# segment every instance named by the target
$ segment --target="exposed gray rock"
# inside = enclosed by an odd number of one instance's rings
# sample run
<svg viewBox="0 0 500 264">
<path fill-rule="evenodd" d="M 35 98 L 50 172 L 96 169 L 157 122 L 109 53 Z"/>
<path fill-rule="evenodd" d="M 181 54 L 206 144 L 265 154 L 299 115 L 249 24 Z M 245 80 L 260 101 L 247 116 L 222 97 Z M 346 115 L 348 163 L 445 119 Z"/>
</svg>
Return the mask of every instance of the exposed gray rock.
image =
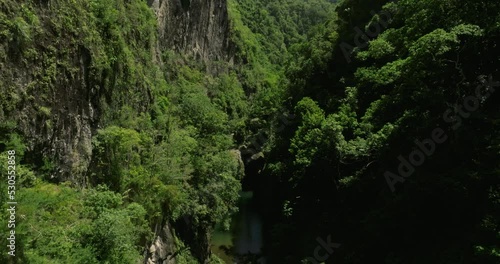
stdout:
<svg viewBox="0 0 500 264">
<path fill-rule="evenodd" d="M 175 241 L 173 232 L 171 227 L 169 223 L 166 223 L 161 230 L 156 230 L 156 238 L 149 248 L 147 254 L 145 263 L 152 264 L 175 264 L 176 262 L 175 255 L 174 255 L 177 248 L 174 241 Z"/>
<path fill-rule="evenodd" d="M 34 78 L 35 73 L 41 71 L 42 65 L 34 64 L 30 67 L 24 67 L 15 61 L 9 61 L 5 65 L 17 73 L 10 78 L 9 87 L 1 87 L 8 90 L 3 92 L 14 91 L 23 98 L 18 103 L 16 108 L 9 114 L 9 118 L 17 123 L 16 130 L 25 138 L 27 158 L 28 163 L 52 165 L 54 169 L 50 177 L 56 181 L 69 181 L 80 186 L 84 186 L 88 183 L 85 176 L 92 154 L 91 138 L 98 119 L 97 113 L 98 101 L 96 91 L 90 87 L 88 73 L 91 59 L 88 50 L 82 47 L 76 47 L 71 50 L 70 61 L 76 70 L 73 74 L 66 73 L 61 70 L 56 75 L 50 87 L 39 87 L 35 85 Z M 46 89 L 41 91 L 36 89 Z"/>
<path fill-rule="evenodd" d="M 157 15 L 158 21 L 160 46 L 162 50 L 169 49 L 185 54 L 205 63 L 209 68 L 212 61 L 222 61 L 232 63 L 234 52 L 234 46 L 230 39 L 229 23 L 226 0 L 150 0 L 149 3 Z"/>
</svg>

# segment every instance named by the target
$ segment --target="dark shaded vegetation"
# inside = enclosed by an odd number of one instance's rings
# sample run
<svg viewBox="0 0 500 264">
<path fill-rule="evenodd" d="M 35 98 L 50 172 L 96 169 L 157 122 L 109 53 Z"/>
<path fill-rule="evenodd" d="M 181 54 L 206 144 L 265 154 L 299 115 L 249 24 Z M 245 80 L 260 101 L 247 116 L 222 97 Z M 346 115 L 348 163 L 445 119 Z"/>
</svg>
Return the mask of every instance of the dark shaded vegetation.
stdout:
<svg viewBox="0 0 500 264">
<path fill-rule="evenodd" d="M 271 200 L 282 199 L 275 209 L 281 208 L 283 212 L 272 229 L 272 263 L 296 263 L 313 256 L 317 238 L 332 235 L 332 241 L 343 244 L 324 262 L 329 263 L 497 263 L 499 259 L 499 180 L 498 93 L 492 93 L 487 99 L 479 95 L 477 109 L 462 117 L 453 107 L 462 105 L 467 96 L 476 97 L 476 87 L 483 87 L 480 93 L 486 93 L 485 81 L 497 86 L 500 79 L 498 65 L 499 15 L 500 5 L 495 1 L 408 1 L 393 3 L 385 1 L 342 1 L 336 9 L 336 16 L 308 36 L 308 40 L 293 47 L 292 60 L 286 69 L 290 84 L 287 94 L 293 98 L 295 114 L 299 116 L 300 124 L 277 136 L 276 142 L 269 154 L 265 174 L 274 182 Z M 447 138 L 409 177 L 391 178 L 389 185 L 384 174 L 387 170 L 398 174 L 399 154 L 406 158 L 417 147 L 413 141 L 429 138 L 437 126 L 445 131 Z M 392 13 L 392 21 L 377 34 L 370 36 L 367 47 L 355 47 L 356 27 L 373 32 L 376 24 L 383 23 L 381 11 Z M 343 42 L 353 46 L 348 64 L 341 48 Z M 456 126 L 460 117 L 460 129 L 452 129 Z M 394 194 L 388 186 L 394 185 Z M 448 117 L 443 116 L 449 108 Z"/>
</svg>

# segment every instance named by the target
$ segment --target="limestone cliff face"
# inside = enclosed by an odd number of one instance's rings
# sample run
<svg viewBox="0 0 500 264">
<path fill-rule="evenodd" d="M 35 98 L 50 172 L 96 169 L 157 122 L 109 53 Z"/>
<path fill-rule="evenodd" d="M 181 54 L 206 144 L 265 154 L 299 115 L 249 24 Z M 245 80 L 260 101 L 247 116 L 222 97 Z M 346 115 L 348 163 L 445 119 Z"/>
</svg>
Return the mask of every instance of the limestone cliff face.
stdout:
<svg viewBox="0 0 500 264">
<path fill-rule="evenodd" d="M 156 237 L 146 253 L 146 259 L 145 263 L 150 264 L 175 264 L 176 262 L 175 256 L 178 254 L 177 246 L 175 244 L 174 234 L 172 228 L 168 222 L 164 224 L 162 229 L 158 230 L 159 225 L 156 226 L 155 233 Z"/>
<path fill-rule="evenodd" d="M 159 33 L 159 45 L 162 50 L 166 49 L 170 49 L 192 57 L 207 64 L 213 61 L 223 61 L 232 63 L 232 59 L 234 54 L 234 47 L 230 39 L 229 24 L 226 0 L 149 0 L 149 4 L 153 9 L 157 16 Z"/>
<path fill-rule="evenodd" d="M 66 68 L 53 63 L 53 75 L 48 86 L 41 85 L 36 80 L 37 74 L 48 74 L 48 66 L 36 60 L 28 67 L 18 62 L 14 53 L 0 64 L 7 76 L 1 88 L 2 93 L 9 95 L 13 98 L 6 100 L 17 104 L 12 108 L 3 107 L 2 112 L 5 116 L 0 116 L 0 121 L 8 120 L 16 122 L 15 131 L 23 136 L 27 148 L 25 158 L 28 163 L 44 166 L 50 171 L 52 180 L 57 181 L 70 181 L 80 186 L 86 186 L 85 176 L 92 154 L 91 138 L 97 127 L 98 117 L 98 91 L 91 84 L 89 77 L 90 56 L 87 49 L 80 47 L 68 48 L 67 60 L 73 72 L 68 72 Z M 46 39 L 39 42 L 46 43 Z"/>
<path fill-rule="evenodd" d="M 92 141 L 99 129 L 108 125 L 103 120 L 113 112 L 118 111 L 123 104 L 130 105 L 137 113 L 147 112 L 152 98 L 146 81 L 138 77 L 133 83 L 119 84 L 132 73 L 128 64 L 109 54 L 115 47 L 108 43 L 107 50 L 103 42 L 110 42 L 112 36 L 105 24 L 97 31 L 97 24 L 90 24 L 89 1 L 79 1 L 69 4 L 64 1 L 34 1 L 29 10 L 24 10 L 21 4 L 0 5 L 0 13 L 6 14 L 8 19 L 19 21 L 19 17 L 26 16 L 18 26 L 10 28 L 12 36 L 3 35 L 4 25 L 0 23 L 0 108 L 0 133 L 7 130 L 21 135 L 26 145 L 25 162 L 50 172 L 53 182 L 69 181 L 81 187 L 88 185 L 89 167 L 92 163 L 93 149 Z M 134 43 L 127 52 L 139 47 L 157 54 L 155 63 L 161 64 L 161 51 L 172 50 L 195 59 L 204 63 L 210 72 L 214 72 L 210 62 L 220 61 L 232 63 L 235 45 L 231 44 L 226 0 L 147 0 L 156 15 L 158 35 L 157 43 L 142 42 Z M 172 227 L 167 223 L 157 223 L 161 230 L 156 230 L 157 237 L 148 247 L 144 261 L 151 263 L 175 263 L 176 253 Z M 194 253 L 203 263 L 210 254 L 208 233 L 188 230 L 185 237 L 191 237 Z M 113 41 L 136 39 L 143 34 L 131 30 L 126 38 L 118 38 Z M 126 101 L 131 94 L 135 94 L 136 101 Z M 10 128 L 4 128 L 3 123 L 13 123 Z M 134 57 L 129 60 L 132 64 L 139 60 Z M 111 61 L 108 67 L 102 66 Z"/>
<path fill-rule="evenodd" d="M 97 50 L 87 46 L 83 39 L 86 33 L 69 32 L 65 27 L 54 28 L 60 17 L 57 6 L 41 3 L 33 8 L 39 19 L 38 29 L 31 29 L 32 35 L 30 41 L 21 33 L 10 40 L 0 37 L 0 74 L 3 78 L 0 82 L 1 101 L 0 122 L 16 121 L 15 129 L 27 142 L 26 162 L 56 169 L 50 171 L 54 181 L 69 181 L 84 187 L 87 181 L 86 177 L 92 156 L 92 139 L 103 120 L 102 102 L 113 104 L 112 92 L 103 90 L 104 82 L 115 83 L 118 77 L 112 71 L 118 70 L 119 66 L 101 74 L 92 69 Z M 229 26 L 226 0 L 148 0 L 157 18 L 158 40 L 155 46 L 157 55 L 166 50 L 172 50 L 204 62 L 210 72 L 214 72 L 209 65 L 214 61 L 231 62 L 234 53 L 229 34 Z M 0 10 L 13 17 L 18 16 L 12 9 Z M 135 108 L 146 112 L 148 103 Z M 36 55 L 28 55 L 33 51 L 37 51 Z M 75 34 L 79 35 L 82 39 L 74 38 Z M 148 97 L 145 91 L 144 102 Z"/>
</svg>

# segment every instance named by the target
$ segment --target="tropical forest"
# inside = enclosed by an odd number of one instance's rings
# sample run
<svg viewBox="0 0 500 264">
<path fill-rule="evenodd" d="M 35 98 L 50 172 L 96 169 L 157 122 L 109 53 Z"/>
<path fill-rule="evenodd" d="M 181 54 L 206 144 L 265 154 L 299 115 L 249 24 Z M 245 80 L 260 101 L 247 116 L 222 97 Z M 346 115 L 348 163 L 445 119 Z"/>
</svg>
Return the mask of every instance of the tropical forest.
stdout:
<svg viewBox="0 0 500 264">
<path fill-rule="evenodd" d="M 500 264 L 500 1 L 489 0 L 0 0 L 0 218 L 1 264 L 411 264 Z"/>
</svg>

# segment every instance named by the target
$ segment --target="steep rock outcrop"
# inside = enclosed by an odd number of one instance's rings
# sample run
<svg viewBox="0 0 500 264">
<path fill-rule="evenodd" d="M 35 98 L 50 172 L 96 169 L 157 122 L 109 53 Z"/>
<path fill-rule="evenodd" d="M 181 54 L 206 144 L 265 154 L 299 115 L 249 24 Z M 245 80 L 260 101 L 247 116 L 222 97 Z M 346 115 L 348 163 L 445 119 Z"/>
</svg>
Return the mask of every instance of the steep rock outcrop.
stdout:
<svg viewBox="0 0 500 264">
<path fill-rule="evenodd" d="M 6 107 L 2 104 L 2 111 L 4 115 L 0 116 L 0 122 L 15 122 L 14 131 L 23 136 L 26 146 L 25 162 L 44 167 L 51 175 L 53 181 L 70 181 L 80 186 L 85 186 L 87 181 L 84 176 L 88 167 L 92 153 L 91 137 L 97 126 L 99 112 L 98 107 L 99 102 L 98 91 L 93 85 L 89 77 L 91 57 L 88 50 L 81 46 L 71 46 L 62 44 L 63 48 L 56 49 L 54 44 L 48 36 L 39 40 L 36 46 L 39 56 L 28 63 L 20 63 L 18 55 L 10 46 L 14 43 L 3 43 L 4 47 L 10 51 L 4 59 L 0 61 L 0 66 L 3 77 L 1 92 L 7 96 L 5 102 L 15 105 L 15 107 Z M 45 57 L 54 58 L 64 56 L 65 61 L 51 61 L 39 59 Z"/>
<path fill-rule="evenodd" d="M 210 71 L 210 62 L 217 61 L 232 62 L 234 54 L 234 46 L 231 42 L 230 38 L 229 23 L 226 0 L 149 0 L 149 4 L 157 15 L 158 23 L 160 48 L 163 50 L 170 49 L 192 57 L 199 61 L 204 62 Z"/>
<path fill-rule="evenodd" d="M 167 222 L 160 230 L 155 230 L 156 237 L 146 253 L 146 259 L 145 263 L 150 264 L 175 264 L 176 262 L 175 258 L 176 252 L 177 247 L 174 242 L 175 241 L 174 236 L 171 225 Z"/>
<path fill-rule="evenodd" d="M 89 166 L 93 153 L 92 139 L 99 129 L 108 125 L 104 120 L 126 104 L 130 106 L 137 112 L 146 112 L 152 99 L 150 83 L 131 69 L 136 63 L 150 70 L 149 58 L 138 56 L 149 53 L 150 46 L 158 55 L 165 50 L 174 50 L 204 63 L 212 73 L 211 62 L 220 61 L 232 63 L 234 48 L 230 37 L 226 0 L 152 0 L 148 2 L 157 16 L 158 43 L 148 43 L 145 32 L 135 32 L 132 26 L 125 27 L 121 24 L 124 20 L 108 20 L 106 16 L 114 4 L 90 7 L 89 1 L 78 1 L 74 3 L 55 1 L 42 1 L 23 6 L 13 1 L 0 4 L 0 13 L 5 14 L 5 21 L 17 21 L 12 25 L 0 22 L 0 120 L 1 124 L 13 122 L 12 128 L 0 127 L 0 133 L 4 129 L 21 135 L 27 147 L 24 161 L 50 173 L 54 182 L 69 181 L 81 187 L 88 185 Z M 145 261 L 156 263 L 175 263 L 174 241 L 172 228 L 166 223 L 147 249 Z M 199 260 L 205 260 L 210 256 L 209 239 L 206 230 L 196 230 L 191 237 L 193 252 Z M 136 10 L 125 4 L 121 14 L 130 14 Z M 100 13 L 104 17 L 96 18 Z"/>
</svg>

